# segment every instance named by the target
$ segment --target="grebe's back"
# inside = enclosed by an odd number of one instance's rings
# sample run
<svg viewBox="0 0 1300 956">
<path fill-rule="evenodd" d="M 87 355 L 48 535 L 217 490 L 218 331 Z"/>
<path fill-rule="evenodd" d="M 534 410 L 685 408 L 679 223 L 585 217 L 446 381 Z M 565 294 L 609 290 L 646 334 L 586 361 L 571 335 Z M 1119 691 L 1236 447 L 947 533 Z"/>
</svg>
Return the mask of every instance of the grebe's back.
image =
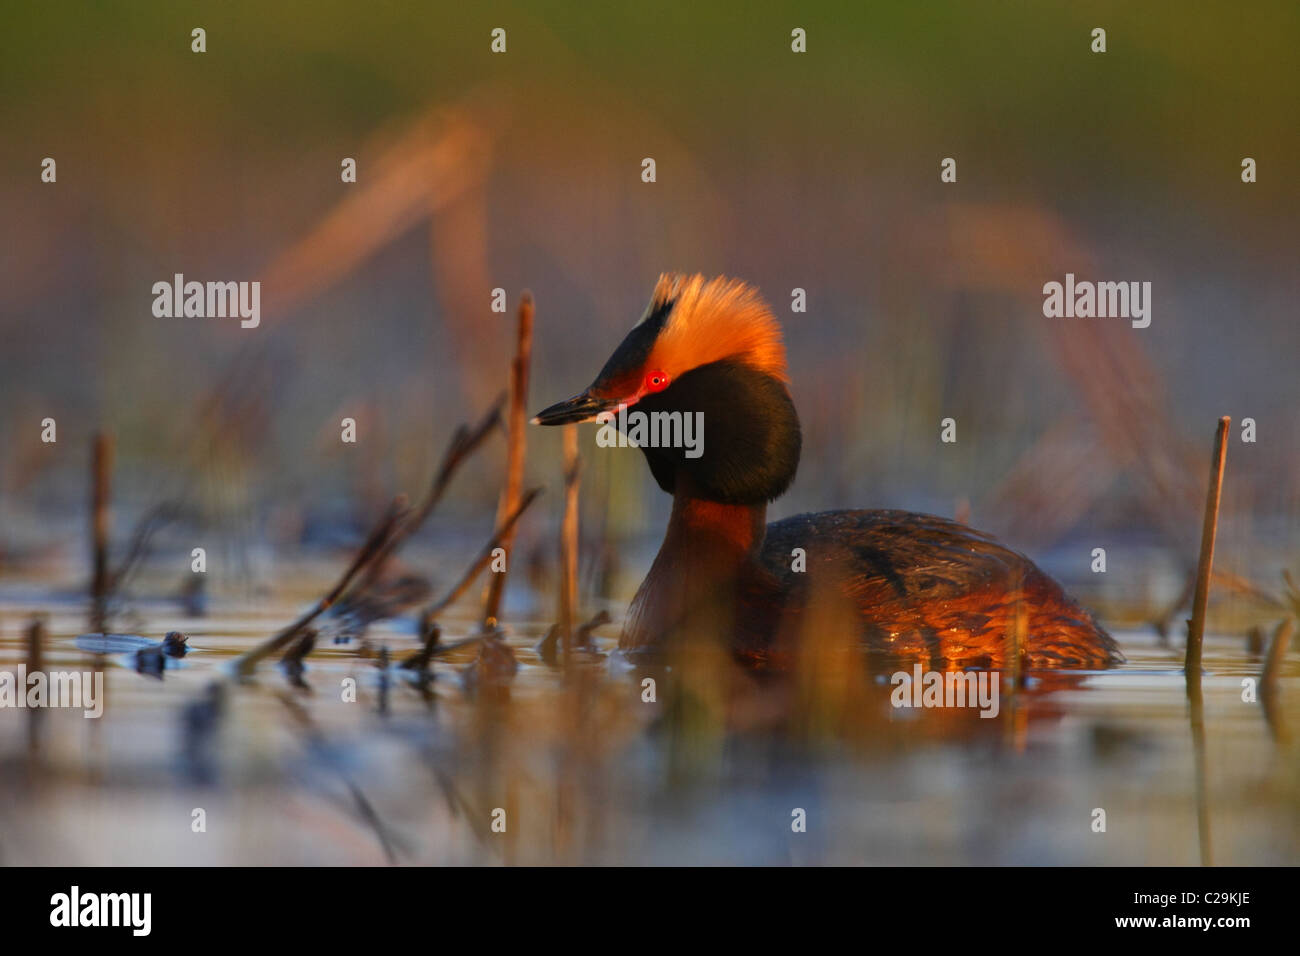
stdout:
<svg viewBox="0 0 1300 956">
<path fill-rule="evenodd" d="M 853 510 L 798 515 L 768 525 L 759 560 L 776 593 L 761 597 L 763 586 L 750 590 L 747 600 L 776 609 L 782 618 L 803 614 L 806 596 L 832 588 L 845 598 L 857 618 L 862 639 L 870 650 L 901 658 L 927 661 L 936 669 L 972 666 L 1003 667 L 1010 664 L 1018 628 L 1023 632 L 1025 663 L 1034 668 L 1100 668 L 1124 661 L 1116 643 L 1063 589 L 1025 556 L 962 524 L 933 515 L 891 510 Z M 807 565 L 797 567 L 791 556 L 794 549 L 801 548 Z"/>
</svg>

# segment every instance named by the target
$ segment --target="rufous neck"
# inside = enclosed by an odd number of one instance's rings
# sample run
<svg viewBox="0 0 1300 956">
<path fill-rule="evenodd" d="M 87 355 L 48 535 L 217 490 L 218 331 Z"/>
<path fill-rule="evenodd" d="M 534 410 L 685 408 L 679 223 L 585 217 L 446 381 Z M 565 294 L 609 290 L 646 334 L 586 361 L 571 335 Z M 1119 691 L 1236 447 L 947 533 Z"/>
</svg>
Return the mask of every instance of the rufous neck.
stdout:
<svg viewBox="0 0 1300 956">
<path fill-rule="evenodd" d="M 746 505 L 726 504 L 702 499 L 680 491 L 674 497 L 672 510 L 663 544 L 660 553 L 678 557 L 689 565 L 701 560 L 724 565 L 740 562 L 757 553 L 762 544 L 766 525 L 766 504 Z"/>
<path fill-rule="evenodd" d="M 620 645 L 625 651 L 660 644 L 684 626 L 707 632 L 727 633 L 733 625 L 737 587 L 755 561 L 764 537 L 766 505 L 729 505 L 698 498 L 679 491 L 674 497 L 672 513 L 663 543 L 629 610 Z"/>
</svg>

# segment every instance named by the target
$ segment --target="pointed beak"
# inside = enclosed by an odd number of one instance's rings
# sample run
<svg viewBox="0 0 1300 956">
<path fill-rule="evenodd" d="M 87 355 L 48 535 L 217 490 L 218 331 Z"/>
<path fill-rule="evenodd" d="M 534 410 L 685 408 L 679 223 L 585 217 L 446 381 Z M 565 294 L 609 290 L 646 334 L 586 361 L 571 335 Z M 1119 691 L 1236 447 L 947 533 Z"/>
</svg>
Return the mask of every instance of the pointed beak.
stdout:
<svg viewBox="0 0 1300 956">
<path fill-rule="evenodd" d="M 589 391 L 551 406 L 538 413 L 531 421 L 532 424 L 547 425 L 553 426 L 593 421 L 600 412 L 610 411 L 617 408 L 618 401 L 594 396 Z"/>
</svg>

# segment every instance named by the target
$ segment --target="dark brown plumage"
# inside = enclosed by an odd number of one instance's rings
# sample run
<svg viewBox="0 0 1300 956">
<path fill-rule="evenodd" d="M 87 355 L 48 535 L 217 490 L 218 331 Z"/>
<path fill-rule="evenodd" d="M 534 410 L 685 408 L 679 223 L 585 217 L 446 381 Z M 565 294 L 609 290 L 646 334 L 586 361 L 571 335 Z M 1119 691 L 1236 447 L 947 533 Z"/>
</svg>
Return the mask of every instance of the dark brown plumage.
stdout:
<svg viewBox="0 0 1300 956">
<path fill-rule="evenodd" d="M 936 669 L 971 666 L 1002 667 L 1012 663 L 1018 626 L 1023 629 L 1025 659 L 1030 667 L 1104 667 L 1122 660 L 1116 644 L 1062 588 L 1024 556 L 1002 546 L 985 534 L 940 517 L 900 511 L 836 511 L 801 515 L 768 525 L 758 562 L 778 596 L 759 598 L 764 606 L 781 606 L 781 617 L 798 616 L 811 579 L 830 581 L 855 609 L 863 640 L 874 651 L 907 659 L 927 659 Z M 790 553 L 796 546 L 808 549 L 808 569 L 804 575 L 790 571 Z"/>
</svg>

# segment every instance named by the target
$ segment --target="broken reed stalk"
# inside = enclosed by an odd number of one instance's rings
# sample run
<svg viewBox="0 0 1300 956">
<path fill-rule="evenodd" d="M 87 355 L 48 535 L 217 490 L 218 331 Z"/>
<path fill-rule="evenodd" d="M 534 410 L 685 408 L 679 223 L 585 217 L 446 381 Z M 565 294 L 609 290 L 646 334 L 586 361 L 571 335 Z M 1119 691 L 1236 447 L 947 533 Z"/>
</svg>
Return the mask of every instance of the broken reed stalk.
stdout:
<svg viewBox="0 0 1300 956">
<path fill-rule="evenodd" d="M 561 578 L 559 620 L 565 667 L 570 667 L 575 636 L 574 631 L 578 605 L 579 494 L 580 486 L 580 459 L 578 451 L 577 425 L 563 425 L 563 444 L 565 495 L 561 534 Z"/>
<path fill-rule="evenodd" d="M 110 580 L 108 561 L 109 536 L 111 528 L 110 500 L 111 492 L 110 488 L 113 457 L 113 443 L 111 438 L 100 431 L 93 437 L 91 514 L 93 578 L 91 587 L 92 593 L 90 631 L 102 633 L 105 629 Z"/>
<path fill-rule="evenodd" d="M 1276 628 L 1268 649 L 1268 653 L 1261 678 L 1261 687 L 1264 693 L 1271 693 L 1276 686 L 1278 676 L 1288 649 L 1294 628 L 1293 619 L 1288 617 L 1282 620 Z"/>
<path fill-rule="evenodd" d="M 500 411 L 506 397 L 501 394 L 478 423 L 471 428 L 462 424 L 456 429 L 424 499 L 396 529 L 368 564 L 365 572 L 349 590 L 347 596 L 351 598 L 362 593 L 375 583 L 387 560 L 407 538 L 420 529 L 439 503 L 458 469 L 480 445 L 492 430 L 501 424 Z"/>
<path fill-rule="evenodd" d="M 34 616 L 29 623 L 26 633 L 27 649 L 27 655 L 26 666 L 29 673 L 43 672 L 44 668 L 43 648 L 45 633 L 45 620 L 43 616 Z"/>
<path fill-rule="evenodd" d="M 1200 552 L 1193 603 L 1193 615 L 1189 623 L 1188 637 L 1185 658 L 1185 672 L 1188 682 L 1195 680 L 1199 688 L 1205 620 L 1208 599 L 1226 454 L 1227 435 L 1230 425 L 1230 417 L 1220 417 L 1216 436 L 1204 515 Z"/>
<path fill-rule="evenodd" d="M 514 510 L 498 528 L 490 540 L 483 548 L 474 562 L 448 594 L 427 607 L 421 614 L 430 618 L 435 616 L 460 597 L 482 570 L 492 560 L 492 553 L 512 531 L 518 519 L 541 493 L 542 488 L 535 488 L 528 491 Z"/>
<path fill-rule="evenodd" d="M 26 667 L 28 675 L 44 671 L 43 647 L 45 638 L 45 620 L 41 615 L 32 619 L 26 631 L 27 649 Z M 34 757 L 39 753 L 41 743 L 40 726 L 44 712 L 42 708 L 35 707 L 28 710 L 28 751 L 30 756 Z"/>
<path fill-rule="evenodd" d="M 399 495 L 392 503 L 366 540 L 352 562 L 331 590 L 314 605 L 311 609 L 290 625 L 236 659 L 234 665 L 237 676 L 244 677 L 251 673 L 262 659 L 284 647 L 318 616 L 333 606 L 359 572 L 373 560 L 408 513 L 405 496 Z"/>
<path fill-rule="evenodd" d="M 148 555 L 150 542 L 156 533 L 179 516 L 181 510 L 174 504 L 166 502 L 149 510 L 137 522 L 127 554 L 116 569 L 110 573 L 106 589 L 110 595 L 119 590 L 139 563 Z"/>
<path fill-rule="evenodd" d="M 518 313 L 517 340 L 516 354 L 511 366 L 510 385 L 510 405 L 508 415 L 509 442 L 507 459 L 506 480 L 498 506 L 497 521 L 500 526 L 516 508 L 522 490 L 527 421 L 526 406 L 529 376 L 534 305 L 531 293 L 525 290 L 521 297 Z M 483 622 L 486 628 L 498 617 L 506 581 L 507 570 L 492 574 L 484 595 Z M 503 536 L 500 545 L 506 551 L 506 568 L 508 568 L 513 535 L 512 531 Z"/>
<path fill-rule="evenodd" d="M 575 643 L 578 648 L 590 648 L 592 644 L 592 631 L 611 622 L 612 618 L 608 611 L 602 608 L 584 624 L 578 627 Z"/>
<path fill-rule="evenodd" d="M 1212 583 L 1231 592 L 1245 596 L 1272 608 L 1283 609 L 1288 608 L 1286 602 L 1243 576 L 1225 571 L 1215 570 L 1212 574 Z"/>
<path fill-rule="evenodd" d="M 1244 576 L 1227 571 L 1213 570 L 1211 574 L 1211 584 L 1229 592 L 1247 597 L 1268 607 L 1285 610 L 1287 606 L 1284 600 L 1270 593 Z M 1162 642 L 1167 641 L 1169 630 L 1177 613 L 1191 601 L 1196 583 L 1195 568 L 1187 574 L 1186 583 L 1178 598 L 1173 602 L 1150 623 L 1156 631 Z"/>
<path fill-rule="evenodd" d="M 427 671 L 433 656 L 441 641 L 441 630 L 436 621 L 431 621 L 425 613 L 420 616 L 420 632 L 423 643 L 421 650 L 409 655 L 402 660 L 399 666 L 405 669 L 412 670 L 422 673 Z"/>
<path fill-rule="evenodd" d="M 1280 744 L 1289 743 L 1289 734 L 1283 716 L 1280 702 L 1279 675 L 1294 629 L 1294 620 L 1290 616 L 1282 620 L 1276 628 L 1269 646 L 1260 682 L 1260 698 L 1266 721 L 1275 740 Z"/>
<path fill-rule="evenodd" d="M 427 666 L 434 658 L 441 657 L 478 644 L 486 637 L 492 636 L 497 632 L 478 632 L 467 637 L 444 643 L 440 643 L 433 647 L 420 651 L 404 660 L 401 664 L 402 668 L 420 671 L 427 671 Z"/>
</svg>

